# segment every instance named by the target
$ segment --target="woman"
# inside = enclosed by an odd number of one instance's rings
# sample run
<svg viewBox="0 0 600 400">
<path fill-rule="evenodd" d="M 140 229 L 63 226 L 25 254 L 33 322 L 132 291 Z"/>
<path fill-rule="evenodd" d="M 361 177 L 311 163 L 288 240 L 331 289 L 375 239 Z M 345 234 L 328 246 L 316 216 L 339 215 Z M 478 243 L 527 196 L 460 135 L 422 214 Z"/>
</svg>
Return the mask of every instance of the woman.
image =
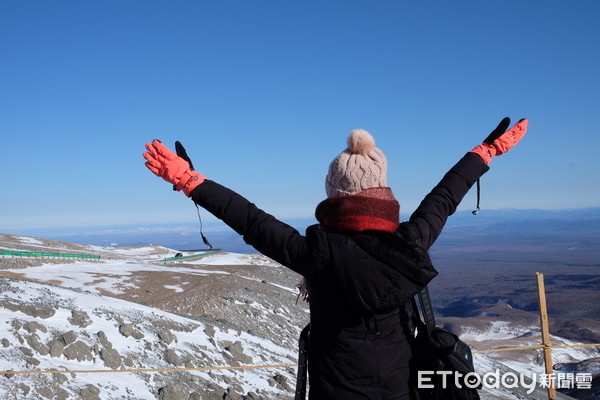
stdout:
<svg viewBox="0 0 600 400">
<path fill-rule="evenodd" d="M 399 204 L 386 184 L 387 160 L 369 133 L 363 130 L 354 130 L 348 138 L 348 148 L 331 162 L 326 180 L 327 198 L 316 207 L 317 224 L 308 228 L 305 235 L 261 210 L 240 195 L 208 179 L 191 168 L 187 160 L 176 155 L 157 140 L 146 145 L 146 165 L 153 173 L 169 182 L 244 237 L 245 241 L 262 253 L 304 276 L 310 304 L 311 321 L 308 351 L 309 400 L 384 400 L 417 398 L 411 387 L 416 371 L 411 367 L 413 358 L 409 341 L 412 337 L 410 299 L 437 274 L 428 257 L 427 250 L 437 239 L 449 215 L 453 214 L 462 199 L 472 185 L 489 169 L 488 165 L 492 158 L 507 151 L 521 139 L 527 130 L 528 120 L 521 120 L 507 132 L 510 120 L 506 117 L 483 143 L 466 154 L 443 178 L 425 198 L 407 222 L 399 223 Z"/>
</svg>

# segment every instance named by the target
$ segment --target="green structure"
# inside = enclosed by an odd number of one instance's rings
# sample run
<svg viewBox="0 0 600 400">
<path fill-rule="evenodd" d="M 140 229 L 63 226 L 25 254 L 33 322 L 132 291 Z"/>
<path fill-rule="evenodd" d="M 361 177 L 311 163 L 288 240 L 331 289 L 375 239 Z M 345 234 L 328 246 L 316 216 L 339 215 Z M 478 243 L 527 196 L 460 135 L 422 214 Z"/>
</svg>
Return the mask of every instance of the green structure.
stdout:
<svg viewBox="0 0 600 400">
<path fill-rule="evenodd" d="M 221 252 L 223 250 L 219 249 L 215 249 L 211 250 L 207 250 L 200 253 L 198 253 L 190 255 L 175 257 L 168 257 L 163 259 L 162 261 L 171 261 L 186 260 L 194 258 L 201 257 Z"/>
<path fill-rule="evenodd" d="M 8 256 L 17 257 L 30 257 L 53 258 L 71 259 L 94 260 L 101 260 L 99 255 L 68 253 L 45 252 L 37 251 L 29 251 L 7 250 L 0 250 L 0 256 L 4 257 Z"/>
</svg>

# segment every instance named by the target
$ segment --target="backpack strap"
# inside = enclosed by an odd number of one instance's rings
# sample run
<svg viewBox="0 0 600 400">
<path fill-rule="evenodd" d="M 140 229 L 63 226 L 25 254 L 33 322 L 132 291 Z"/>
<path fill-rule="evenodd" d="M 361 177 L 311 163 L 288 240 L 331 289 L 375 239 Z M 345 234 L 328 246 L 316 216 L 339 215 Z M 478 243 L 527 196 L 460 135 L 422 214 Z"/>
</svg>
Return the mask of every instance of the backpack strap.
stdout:
<svg viewBox="0 0 600 400">
<path fill-rule="evenodd" d="M 418 297 L 421 308 L 421 311 L 423 315 L 423 319 L 428 331 L 431 333 L 435 327 L 436 323 L 432 305 L 429 294 L 428 287 L 426 286 L 418 293 Z"/>
<path fill-rule="evenodd" d="M 298 368 L 297 376 L 296 389 L 294 400 L 304 400 L 306 397 L 307 371 L 308 347 L 308 341 L 310 329 L 310 323 L 305 326 L 305 327 L 302 331 L 299 338 L 299 345 Z"/>
</svg>

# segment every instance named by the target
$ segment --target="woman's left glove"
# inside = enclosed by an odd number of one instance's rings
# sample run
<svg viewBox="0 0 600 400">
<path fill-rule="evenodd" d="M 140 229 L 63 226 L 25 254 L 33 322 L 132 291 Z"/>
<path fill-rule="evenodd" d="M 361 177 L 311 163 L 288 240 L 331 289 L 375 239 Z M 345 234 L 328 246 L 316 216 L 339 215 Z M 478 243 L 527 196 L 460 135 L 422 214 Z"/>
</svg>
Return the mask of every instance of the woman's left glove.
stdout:
<svg viewBox="0 0 600 400">
<path fill-rule="evenodd" d="M 522 119 L 516 123 L 513 127 L 508 130 L 507 129 L 510 125 L 510 120 L 507 116 L 499 124 L 488 136 L 481 145 L 474 148 L 471 152 L 478 154 L 483 159 L 486 164 L 489 164 L 494 156 L 497 156 L 507 152 L 520 141 L 527 131 L 528 123 L 528 119 Z"/>
<path fill-rule="evenodd" d="M 207 179 L 201 174 L 193 170 L 193 168 L 187 160 L 175 154 L 165 146 L 157 139 L 152 142 L 145 145 L 147 152 L 143 153 L 143 157 L 148 161 L 145 164 L 148 169 L 156 175 L 163 178 L 166 181 L 173 184 L 173 189 L 179 191 L 183 190 L 186 196 L 190 197 L 193 190 Z"/>
</svg>

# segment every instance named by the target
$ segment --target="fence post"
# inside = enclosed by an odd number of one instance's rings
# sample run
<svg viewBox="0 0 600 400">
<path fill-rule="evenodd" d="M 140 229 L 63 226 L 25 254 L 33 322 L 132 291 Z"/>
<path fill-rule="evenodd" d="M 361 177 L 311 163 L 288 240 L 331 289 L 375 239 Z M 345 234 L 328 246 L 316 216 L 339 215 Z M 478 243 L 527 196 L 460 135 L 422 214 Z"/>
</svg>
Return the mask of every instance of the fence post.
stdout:
<svg viewBox="0 0 600 400">
<path fill-rule="evenodd" d="M 553 368 L 551 351 L 551 347 L 546 299 L 545 295 L 544 278 L 542 273 L 536 272 L 537 278 L 538 295 L 542 340 L 545 369 L 545 371 L 548 377 L 548 398 L 553 400 L 556 396 L 556 393 L 553 376 Z"/>
</svg>

